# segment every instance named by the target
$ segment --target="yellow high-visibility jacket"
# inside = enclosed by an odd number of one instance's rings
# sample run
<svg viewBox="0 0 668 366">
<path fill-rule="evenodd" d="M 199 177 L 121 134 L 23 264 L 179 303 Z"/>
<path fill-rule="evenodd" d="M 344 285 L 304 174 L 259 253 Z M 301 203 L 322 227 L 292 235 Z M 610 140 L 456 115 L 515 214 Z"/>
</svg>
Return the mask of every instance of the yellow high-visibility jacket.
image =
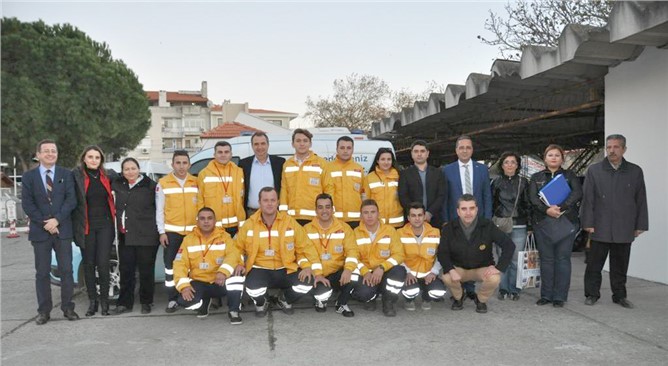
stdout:
<svg viewBox="0 0 668 366">
<path fill-rule="evenodd" d="M 204 207 L 209 207 L 214 210 L 217 222 L 216 226 L 225 228 L 238 226 L 245 220 L 246 216 L 244 205 L 244 175 L 242 169 L 231 162 L 223 165 L 213 160 L 198 174 L 198 183 L 199 187 L 198 200 L 198 210 Z"/>
<path fill-rule="evenodd" d="M 323 266 L 323 275 L 327 276 L 338 271 L 343 268 L 353 271 L 357 268 L 358 262 L 358 250 L 353 231 L 349 225 L 333 217 L 333 222 L 328 229 L 322 229 L 317 218 L 307 224 L 304 228 L 309 238 L 313 243 L 317 251 Z"/>
<path fill-rule="evenodd" d="M 430 273 L 435 270 L 435 276 L 441 268 L 437 259 L 438 246 L 440 242 L 440 230 L 431 226 L 430 224 L 425 222 L 422 236 L 421 243 L 418 243 L 418 238 L 414 235 L 412 227 L 409 222 L 402 229 L 397 230 L 405 252 L 404 264 L 411 273 L 418 278 L 424 278 Z"/>
<path fill-rule="evenodd" d="M 359 252 L 359 261 L 358 268 L 362 276 L 381 265 L 386 273 L 393 267 L 402 263 L 404 258 L 404 250 L 399 237 L 396 231 L 392 226 L 385 224 L 380 224 L 375 240 L 372 241 L 368 231 L 362 222 L 354 231 Z"/>
<path fill-rule="evenodd" d="M 238 251 L 246 258 L 246 274 L 255 266 L 270 269 L 286 268 L 288 274 L 295 272 L 300 268 L 305 269 L 310 268 L 314 275 L 321 275 L 323 269 L 316 249 L 301 225 L 294 219 L 284 212 L 278 212 L 274 222 L 269 229 L 263 222 L 260 209 L 248 218 L 238 232 L 236 239 Z M 266 250 L 272 250 L 274 255 L 268 256 Z"/>
<path fill-rule="evenodd" d="M 296 219 L 312 220 L 316 216 L 315 209 L 315 199 L 318 194 L 325 193 L 333 195 L 333 188 L 330 177 L 328 174 L 329 163 L 311 151 L 309 157 L 300 165 L 294 156 L 287 159 L 283 166 L 283 171 L 281 181 L 280 204 L 279 211 L 287 211 L 290 216 Z"/>
<path fill-rule="evenodd" d="M 159 185 L 163 192 L 165 198 L 164 209 L 164 224 L 166 232 L 175 232 L 185 236 L 195 228 L 198 209 L 197 204 L 198 200 L 197 197 L 199 192 L 197 179 L 194 175 L 187 174 L 184 186 L 182 188 L 172 172 L 159 180 Z"/>
<path fill-rule="evenodd" d="M 205 239 L 197 226 L 192 232 L 186 235 L 178 251 L 173 263 L 174 277 L 176 288 L 180 293 L 186 287 L 190 286 L 190 282 L 194 280 L 209 283 L 213 283 L 217 272 L 225 274 L 228 278 L 231 277 L 235 267 L 240 263 L 242 259 L 238 252 L 233 239 L 224 229 L 216 227 L 212 233 L 208 238 Z"/>
<path fill-rule="evenodd" d="M 377 203 L 379 207 L 379 213 L 381 222 L 388 224 L 396 228 L 402 227 L 404 223 L 404 212 L 398 197 L 398 190 L 399 172 L 393 167 L 387 175 L 379 169 L 377 167 L 374 172 L 369 173 L 366 178 L 365 194 L 367 199 L 374 199 Z"/>
<path fill-rule="evenodd" d="M 362 200 L 361 196 L 364 189 L 364 170 L 362 166 L 351 159 L 347 162 L 343 162 L 337 158 L 329 165 L 329 173 L 333 186 L 334 191 L 333 198 L 335 210 L 334 216 L 346 222 L 360 220 L 360 208 Z"/>
</svg>

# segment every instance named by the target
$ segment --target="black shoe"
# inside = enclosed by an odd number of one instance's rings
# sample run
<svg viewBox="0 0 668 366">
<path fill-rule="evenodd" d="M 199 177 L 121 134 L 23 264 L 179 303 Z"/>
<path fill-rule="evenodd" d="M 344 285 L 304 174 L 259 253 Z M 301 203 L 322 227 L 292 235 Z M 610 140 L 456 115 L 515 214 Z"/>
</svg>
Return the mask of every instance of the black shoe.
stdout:
<svg viewBox="0 0 668 366">
<path fill-rule="evenodd" d="M 556 300 L 554 301 L 553 302 L 553 307 L 557 308 L 561 308 L 564 307 L 564 301 Z"/>
<path fill-rule="evenodd" d="M 98 304 L 97 300 L 91 300 L 87 312 L 86 310 L 85 316 L 88 317 L 92 316 L 97 312 L 98 308 Z"/>
<path fill-rule="evenodd" d="M 459 300 L 455 299 L 452 304 L 451 307 L 452 310 L 462 310 L 463 308 L 463 303 L 466 297 L 465 293 Z"/>
<path fill-rule="evenodd" d="M 267 300 L 265 300 L 264 304 L 260 306 L 255 305 L 255 316 L 259 318 L 264 317 L 267 315 L 269 304 Z"/>
<path fill-rule="evenodd" d="M 382 311 L 384 315 L 388 317 L 392 317 L 396 316 L 396 311 L 395 311 L 393 302 L 389 301 L 391 300 L 386 298 L 388 297 L 383 297 L 382 306 Z"/>
<path fill-rule="evenodd" d="M 114 310 L 114 314 L 117 315 L 124 313 L 131 312 L 132 312 L 132 308 L 131 307 L 127 307 L 123 305 L 117 305 Z"/>
<path fill-rule="evenodd" d="M 198 310 L 197 308 L 197 318 L 203 319 L 204 318 L 208 317 L 210 310 L 212 306 L 212 302 L 211 298 L 207 298 L 202 300 L 202 304 Z"/>
<path fill-rule="evenodd" d="M 625 308 L 629 309 L 633 309 L 634 307 L 633 303 L 632 303 L 625 298 L 618 299 L 613 297 L 613 302 L 620 305 Z"/>
<path fill-rule="evenodd" d="M 37 325 L 42 325 L 47 323 L 50 319 L 50 314 L 46 313 L 39 313 L 35 321 Z"/>
<path fill-rule="evenodd" d="M 228 316 L 232 325 L 239 325 L 243 322 L 241 317 L 240 316 L 238 311 L 230 311 L 229 313 L 228 311 Z"/>
<path fill-rule="evenodd" d="M 179 306 L 177 302 L 173 300 L 169 300 L 168 303 L 167 307 L 165 308 L 165 312 L 168 313 L 172 313 L 176 312 Z"/>
<path fill-rule="evenodd" d="M 294 314 L 294 310 L 291 303 L 290 305 L 285 298 L 284 294 L 281 292 L 279 296 L 276 301 L 277 306 L 282 310 L 285 314 L 290 315 Z"/>
<path fill-rule="evenodd" d="M 63 312 L 64 317 L 71 321 L 79 320 L 79 315 L 72 309 L 68 309 Z"/>
<path fill-rule="evenodd" d="M 314 305 L 316 312 L 321 312 L 319 313 L 326 312 L 327 308 L 327 306 L 326 302 L 324 303 L 319 300 L 316 299 Z"/>
<path fill-rule="evenodd" d="M 503 291 L 499 291 L 497 298 L 502 301 L 505 300 L 505 299 L 508 294 L 507 292 Z"/>
<path fill-rule="evenodd" d="M 488 310 L 487 307 L 486 303 L 483 303 L 479 301 L 477 301 L 476 304 L 476 312 L 479 313 L 487 313 Z"/>
<path fill-rule="evenodd" d="M 551 303 L 551 301 L 544 298 L 540 298 L 536 303 L 536 305 L 541 306 Z"/>
<path fill-rule="evenodd" d="M 511 300 L 514 301 L 518 301 L 520 297 L 521 296 L 517 293 L 514 293 L 510 295 Z"/>
<path fill-rule="evenodd" d="M 598 300 L 598 298 L 593 296 L 587 296 L 584 303 L 587 305 L 591 306 L 595 304 Z"/>
<path fill-rule="evenodd" d="M 337 304 L 335 305 L 336 311 L 337 313 L 341 314 L 345 317 L 354 317 L 354 312 L 349 308 L 347 304 L 345 305 L 341 305 Z"/>
<path fill-rule="evenodd" d="M 151 305 L 149 304 L 141 304 L 141 314 L 147 314 L 151 313 Z"/>
<path fill-rule="evenodd" d="M 108 300 L 106 300 L 102 299 L 101 301 L 100 299 L 100 314 L 104 316 L 106 316 L 110 315 L 109 310 L 109 304 Z"/>
<path fill-rule="evenodd" d="M 376 300 L 375 299 L 364 303 L 363 307 L 365 309 L 363 310 L 371 311 L 375 311 L 377 307 L 376 302 Z"/>
</svg>

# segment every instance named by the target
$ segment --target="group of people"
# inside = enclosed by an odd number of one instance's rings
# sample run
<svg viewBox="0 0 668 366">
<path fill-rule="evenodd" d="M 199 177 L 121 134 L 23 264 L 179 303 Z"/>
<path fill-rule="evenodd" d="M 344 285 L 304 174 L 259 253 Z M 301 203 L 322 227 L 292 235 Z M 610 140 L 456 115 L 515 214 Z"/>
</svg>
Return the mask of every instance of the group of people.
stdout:
<svg viewBox="0 0 668 366">
<path fill-rule="evenodd" d="M 517 153 L 503 153 L 498 163 L 500 175 L 490 182 L 488 167 L 473 160 L 473 140 L 467 136 L 458 137 L 455 148 L 458 160 L 441 169 L 428 165 L 429 149 L 425 141 L 415 141 L 411 147 L 412 166 L 400 171 L 392 149 L 380 148 L 368 173 L 353 159 L 354 141 L 346 135 L 337 140 L 337 156 L 331 163 L 311 151 L 312 134 L 300 128 L 291 135 L 295 154 L 287 160 L 269 153 L 269 136 L 259 131 L 250 138 L 254 155 L 234 164 L 230 144 L 222 140 L 215 145 L 213 160 L 195 177 L 189 174 L 190 160 L 186 151 L 175 151 L 172 160 L 173 172 L 155 182 L 141 173 L 139 164 L 133 157 L 122 160 L 120 175 L 104 169 L 104 154 L 98 146 L 86 146 L 74 171 L 55 165 L 59 153 L 53 140 L 41 140 L 36 149 L 40 166 L 26 173 L 23 179 L 23 206 L 31 221 L 29 238 L 34 248 L 38 305 L 37 325 L 48 322 L 52 305 L 49 283 L 50 252 L 55 249 L 61 280 L 62 309 L 67 320 L 78 320 L 72 299 L 71 239 L 82 249 L 86 287 L 90 302 L 85 316 L 118 314 L 134 310 L 135 272 L 139 271 L 139 299 L 142 314 L 151 313 L 154 294 L 154 267 L 158 245 L 164 247 L 165 285 L 168 290 L 167 314 L 182 308 L 196 311 L 198 317 L 207 317 L 211 304 L 226 296 L 230 323 L 241 324 L 240 309 L 243 292 L 255 303 L 255 316 L 265 316 L 271 304 L 291 315 L 294 303 L 303 296 L 312 296 L 315 311 L 325 312 L 335 289 L 338 293 L 333 308 L 345 317 L 355 316 L 348 303 L 351 298 L 363 302 L 366 310 L 374 310 L 380 294 L 383 315 L 396 316 L 395 303 L 403 296 L 405 310 L 415 311 L 417 298 L 423 311 L 450 292 L 453 310 L 462 310 L 465 298 L 473 299 L 477 313 L 487 313 L 487 301 L 499 287 L 498 300 L 519 300 L 521 288 L 516 287 L 517 251 L 523 249 L 528 233 L 533 231 L 540 254 L 541 275 L 540 304 L 562 307 L 567 300 L 571 276 L 570 255 L 580 224 L 591 236 L 591 250 L 585 277 L 585 303 L 592 305 L 600 298 L 601 270 L 610 251 L 613 300 L 626 308 L 634 307 L 626 297 L 625 285 L 631 241 L 648 228 L 647 208 L 642 170 L 623 158 L 627 142 L 622 135 L 610 135 L 606 141 L 607 159 L 589 167 L 583 190 L 576 174 L 563 168 L 564 150 L 557 145 L 549 145 L 544 152 L 545 169 L 528 179 L 519 176 L 521 160 Z M 560 205 L 549 205 L 539 198 L 539 190 L 560 173 L 566 179 L 571 191 Z M 120 269 L 120 293 L 114 309 L 109 308 L 109 258 L 117 234 Z M 279 290 L 276 296 L 268 296 L 272 289 Z"/>
</svg>

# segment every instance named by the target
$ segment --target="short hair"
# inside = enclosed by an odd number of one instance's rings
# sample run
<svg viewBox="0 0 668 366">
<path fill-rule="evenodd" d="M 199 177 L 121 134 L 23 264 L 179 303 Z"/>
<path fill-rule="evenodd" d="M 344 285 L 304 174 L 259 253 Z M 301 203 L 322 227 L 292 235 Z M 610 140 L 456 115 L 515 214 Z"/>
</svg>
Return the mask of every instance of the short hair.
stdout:
<svg viewBox="0 0 668 366">
<path fill-rule="evenodd" d="M 413 142 L 410 147 L 411 151 L 415 146 L 424 146 L 428 152 L 429 150 L 429 149 L 427 145 L 426 141 L 422 140 L 417 140 Z"/>
<path fill-rule="evenodd" d="M 262 193 L 267 192 L 271 192 L 273 191 L 277 193 L 278 196 L 278 193 L 275 188 L 270 186 L 266 186 L 266 187 L 261 188 L 258 194 L 258 200 L 261 200 L 261 197 Z"/>
<path fill-rule="evenodd" d="M 373 199 L 366 199 L 362 201 L 360 208 L 360 211 L 363 207 L 368 206 L 374 206 L 378 209 L 377 210 L 379 209 L 377 202 Z"/>
<path fill-rule="evenodd" d="M 340 141 L 344 141 L 352 143 L 354 147 L 354 141 L 351 137 L 347 136 L 342 136 L 337 139 L 336 146 L 338 149 Z"/>
<path fill-rule="evenodd" d="M 295 136 L 298 134 L 301 134 L 306 135 L 310 142 L 311 141 L 313 137 L 312 133 L 305 129 L 299 128 L 297 129 L 295 129 L 292 135 L 292 142 L 296 141 L 295 140 Z"/>
<path fill-rule="evenodd" d="M 230 147 L 230 151 L 232 149 L 231 144 L 229 142 L 225 141 L 219 141 L 215 144 L 214 148 L 214 152 L 216 151 L 218 147 Z"/>
<path fill-rule="evenodd" d="M 331 195 L 326 193 L 322 193 L 317 195 L 315 201 L 317 207 L 317 201 L 323 199 L 329 199 L 333 206 L 333 199 Z"/>
<path fill-rule="evenodd" d="M 183 156 L 187 157 L 189 162 L 190 162 L 190 158 L 188 152 L 185 150 L 176 150 L 173 152 L 172 161 L 173 163 L 175 159 L 178 156 Z"/>
<path fill-rule="evenodd" d="M 468 202 L 473 201 L 477 208 L 477 202 L 475 198 L 472 194 L 466 193 L 467 194 L 463 194 L 457 201 L 457 208 L 459 208 L 460 204 L 463 202 Z"/>
<path fill-rule="evenodd" d="M 618 140 L 622 142 L 622 147 L 626 147 L 626 137 L 620 134 L 612 134 L 608 136 L 607 135 L 606 142 L 610 140 Z"/>
<path fill-rule="evenodd" d="M 497 167 L 501 173 L 502 171 L 503 173 L 503 164 L 505 160 L 509 157 L 514 157 L 517 163 L 515 174 L 519 174 L 521 167 L 521 159 L 518 153 L 507 151 L 503 152 L 497 163 Z"/>
<path fill-rule="evenodd" d="M 558 150 L 561 154 L 563 160 L 565 156 L 565 154 L 564 149 L 559 145 L 555 144 L 551 144 L 547 146 L 547 147 L 544 151 L 543 157 L 545 157 L 549 151 L 554 150 Z"/>
<path fill-rule="evenodd" d="M 424 213 L 425 211 L 426 213 L 426 209 L 423 203 L 421 202 L 413 201 L 415 202 L 411 202 L 408 207 L 408 211 L 410 211 L 410 209 L 422 209 Z"/>
<path fill-rule="evenodd" d="M 203 207 L 199 210 L 198 211 L 197 215 L 198 217 L 200 213 L 205 212 L 211 212 L 213 214 L 214 218 L 216 217 L 215 212 L 212 208 L 206 206 L 204 207 Z"/>
<path fill-rule="evenodd" d="M 267 134 L 265 132 L 261 131 L 258 131 L 252 134 L 250 141 L 251 139 L 251 145 L 256 137 L 263 137 L 266 139 L 267 143 L 269 143 L 269 139 Z"/>
<path fill-rule="evenodd" d="M 470 136 L 466 135 L 460 135 L 456 140 L 456 144 L 454 145 L 458 146 L 459 141 L 464 140 L 470 140 L 472 143 L 472 138 Z"/>
<path fill-rule="evenodd" d="M 87 167 L 86 166 L 85 161 L 85 157 L 88 152 L 92 150 L 97 151 L 100 155 L 101 158 L 100 163 L 100 169 L 103 169 L 105 160 L 104 154 L 102 150 L 99 146 L 95 145 L 90 145 L 86 147 L 85 147 L 79 159 L 80 166 L 82 169 Z"/>
<path fill-rule="evenodd" d="M 51 139 L 44 139 L 40 141 L 39 141 L 37 145 L 36 146 L 36 152 L 41 152 L 41 149 L 42 145 L 47 144 L 52 144 L 56 145 L 56 144 L 55 140 Z"/>
<path fill-rule="evenodd" d="M 131 162 L 135 164 L 140 171 L 141 168 L 139 163 L 135 158 L 131 157 L 128 157 L 121 161 L 121 174 L 123 169 L 123 168 L 126 163 Z"/>
</svg>

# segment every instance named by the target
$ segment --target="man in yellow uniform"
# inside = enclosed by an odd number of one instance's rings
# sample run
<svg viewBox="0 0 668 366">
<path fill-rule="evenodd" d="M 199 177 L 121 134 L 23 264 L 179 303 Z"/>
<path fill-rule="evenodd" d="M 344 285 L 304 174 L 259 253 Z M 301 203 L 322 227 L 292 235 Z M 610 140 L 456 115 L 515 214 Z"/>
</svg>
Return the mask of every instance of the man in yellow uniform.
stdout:
<svg viewBox="0 0 668 366">
<path fill-rule="evenodd" d="M 354 299 L 367 303 L 364 309 L 375 310 L 375 299 L 379 291 L 382 291 L 382 303 L 384 315 L 391 317 L 396 316 L 394 305 L 403 286 L 406 276 L 405 268 L 401 264 L 404 258 L 404 250 L 396 230 L 391 225 L 380 223 L 377 203 L 373 200 L 367 199 L 362 202 L 361 209 L 362 223 L 354 230 L 359 252 L 359 260 L 358 269 L 363 279 L 355 284 L 352 295 Z"/>
<path fill-rule="evenodd" d="M 199 210 L 197 217 L 197 227 L 188 235 L 184 239 L 174 261 L 174 276 L 176 283 L 176 288 L 180 294 L 177 301 L 182 306 L 190 310 L 197 310 L 199 319 L 208 316 L 212 298 L 218 298 L 227 295 L 228 314 L 231 324 L 241 324 L 242 320 L 239 314 L 241 298 L 243 291 L 244 278 L 234 274 L 234 269 L 242 260 L 231 237 L 224 229 L 215 226 L 216 220 L 214 211 L 206 206 Z"/>
<path fill-rule="evenodd" d="M 274 187 L 265 187 L 260 190 L 259 197 L 260 209 L 247 220 L 239 231 L 237 238 L 237 246 L 240 252 L 246 259 L 244 268 L 237 268 L 237 273 L 247 273 L 246 291 L 256 305 L 256 316 L 261 317 L 266 315 L 268 308 L 266 293 L 268 288 L 277 288 L 282 289 L 275 304 L 290 316 L 294 311 L 291 305 L 300 298 L 310 292 L 313 287 L 319 283 L 329 287 L 329 281 L 322 276 L 322 265 L 313 244 L 297 221 L 284 212 L 278 212 L 278 195 Z"/>
<path fill-rule="evenodd" d="M 333 189 L 328 170 L 329 163 L 310 150 L 312 143 L 312 134 L 306 129 L 296 129 L 292 136 L 292 145 L 295 150 L 295 155 L 286 160 L 283 167 L 280 196 L 280 211 L 285 211 L 303 226 L 310 222 L 316 216 L 314 204 L 316 196 L 321 193 L 333 194 Z"/>
<path fill-rule="evenodd" d="M 316 208 L 317 218 L 305 226 L 305 230 L 318 251 L 323 267 L 323 274 L 332 286 L 339 289 L 340 293 L 335 305 L 336 311 L 346 317 L 354 317 L 354 312 L 347 306 L 353 286 L 352 274 L 356 269 L 358 263 L 358 251 L 353 230 L 345 223 L 333 217 L 333 201 L 330 195 L 324 193 L 316 196 Z M 333 292 L 332 288 L 323 284 L 317 284 L 312 292 L 315 299 L 315 311 L 320 312 L 325 312 L 327 303 Z"/>
<path fill-rule="evenodd" d="M 196 227 L 198 186 L 197 178 L 189 174 L 190 162 L 188 153 L 183 150 L 177 150 L 173 153 L 172 162 L 173 172 L 160 179 L 156 188 L 156 223 L 160 237 L 159 241 L 163 248 L 163 257 L 165 268 L 165 284 L 168 294 L 168 304 L 165 310 L 168 314 L 176 311 L 178 307 L 177 301 L 178 295 L 173 276 L 173 262 L 179 248 L 185 236 Z"/>
<path fill-rule="evenodd" d="M 431 310 L 431 301 L 439 301 L 445 296 L 446 288 L 439 276 L 442 267 L 436 256 L 440 239 L 440 231 L 425 221 L 425 206 L 419 202 L 414 202 L 409 205 L 408 218 L 409 224 L 398 230 L 404 250 L 405 256 L 403 265 L 407 272 L 405 284 L 402 290 L 405 301 L 404 308 L 409 311 L 415 311 L 414 299 L 422 292 L 422 310 Z"/>
<path fill-rule="evenodd" d="M 246 217 L 244 206 L 244 175 L 242 169 L 231 162 L 232 154 L 231 145 L 225 141 L 220 141 L 215 144 L 214 158 L 198 175 L 199 192 L 198 197 L 198 208 L 209 207 L 213 209 L 219 222 L 215 225 L 225 229 L 231 236 L 235 235 L 240 224 L 242 224 Z"/>
<path fill-rule="evenodd" d="M 334 214 L 336 218 L 343 220 L 352 228 L 356 228 L 359 224 L 360 216 L 359 208 L 362 201 L 362 195 L 364 188 L 364 170 L 362 166 L 354 161 L 353 157 L 354 147 L 354 142 L 352 138 L 348 136 L 342 136 L 337 141 L 337 154 L 335 159 L 330 165 L 329 173 L 332 183 L 334 191 L 333 197 L 335 210 Z"/>
</svg>

